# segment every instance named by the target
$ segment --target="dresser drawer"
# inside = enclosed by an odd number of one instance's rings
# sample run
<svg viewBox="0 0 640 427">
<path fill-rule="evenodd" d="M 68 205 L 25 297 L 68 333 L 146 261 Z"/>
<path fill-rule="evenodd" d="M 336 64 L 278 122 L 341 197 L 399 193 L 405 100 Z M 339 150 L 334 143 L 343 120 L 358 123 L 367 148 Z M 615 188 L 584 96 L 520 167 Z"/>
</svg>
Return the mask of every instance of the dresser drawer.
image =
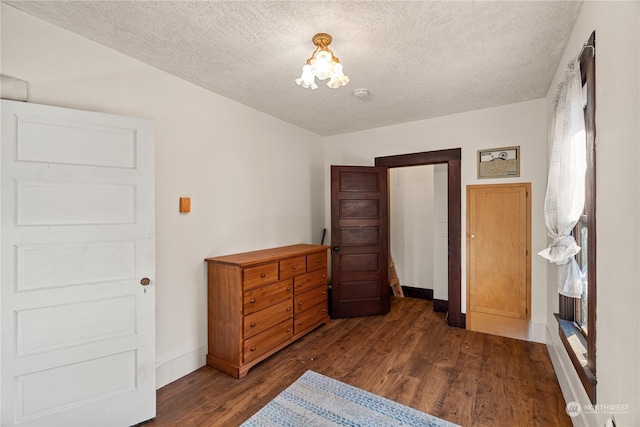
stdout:
<svg viewBox="0 0 640 427">
<path fill-rule="evenodd" d="M 244 341 L 243 350 L 243 359 L 245 363 L 253 360 L 272 349 L 280 344 L 285 342 L 291 338 L 293 334 L 292 327 L 292 323 L 291 319 L 289 319 L 259 334 Z"/>
<path fill-rule="evenodd" d="M 288 279 L 297 275 L 304 274 L 306 271 L 306 256 L 298 256 L 300 257 L 290 258 L 284 259 L 279 262 L 279 270 L 280 274 L 279 276 L 280 280 Z"/>
<path fill-rule="evenodd" d="M 272 262 L 274 263 L 265 264 L 254 267 L 246 268 L 243 271 L 243 289 L 244 291 L 275 282 L 278 280 L 278 262 Z"/>
<path fill-rule="evenodd" d="M 292 278 L 288 280 L 279 282 L 261 287 L 245 292 L 243 297 L 244 311 L 243 309 L 244 316 L 263 309 L 284 300 L 292 298 L 293 292 L 293 285 Z"/>
<path fill-rule="evenodd" d="M 294 297 L 294 314 L 296 315 L 306 310 L 311 308 L 316 305 L 321 304 L 327 305 L 327 289 L 326 285 L 324 286 L 319 286 L 310 290 Z"/>
<path fill-rule="evenodd" d="M 294 334 L 297 335 L 318 324 L 328 319 L 327 308 L 326 303 L 322 303 L 311 308 L 294 317 Z"/>
<path fill-rule="evenodd" d="M 306 259 L 307 271 L 322 270 L 327 270 L 327 255 L 326 251 L 307 255 Z"/>
<path fill-rule="evenodd" d="M 294 294 L 297 295 L 313 288 L 327 283 L 327 273 L 326 269 L 324 270 L 319 270 L 308 273 L 294 278 Z"/>
<path fill-rule="evenodd" d="M 244 317 L 244 337 L 245 339 L 260 333 L 287 319 L 292 318 L 292 311 L 291 300 L 289 299 Z"/>
</svg>

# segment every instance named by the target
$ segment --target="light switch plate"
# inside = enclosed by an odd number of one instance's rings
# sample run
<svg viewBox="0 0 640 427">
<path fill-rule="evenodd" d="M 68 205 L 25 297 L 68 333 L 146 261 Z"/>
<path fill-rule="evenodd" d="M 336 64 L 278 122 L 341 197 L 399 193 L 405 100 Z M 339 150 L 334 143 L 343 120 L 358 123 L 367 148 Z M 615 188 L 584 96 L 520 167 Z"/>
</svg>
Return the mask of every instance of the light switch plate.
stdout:
<svg viewBox="0 0 640 427">
<path fill-rule="evenodd" d="M 182 213 L 189 213 L 190 211 L 190 198 L 182 197 L 178 200 L 180 200 L 179 207 L 179 212 Z"/>
</svg>

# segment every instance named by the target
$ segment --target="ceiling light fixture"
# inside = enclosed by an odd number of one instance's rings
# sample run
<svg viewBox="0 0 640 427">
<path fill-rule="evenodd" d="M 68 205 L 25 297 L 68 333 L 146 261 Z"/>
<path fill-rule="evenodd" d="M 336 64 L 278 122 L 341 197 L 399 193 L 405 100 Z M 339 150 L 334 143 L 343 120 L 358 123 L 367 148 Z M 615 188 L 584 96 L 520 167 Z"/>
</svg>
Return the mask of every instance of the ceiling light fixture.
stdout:
<svg viewBox="0 0 640 427">
<path fill-rule="evenodd" d="M 349 81 L 349 77 L 343 74 L 342 67 L 338 59 L 328 47 L 332 40 L 331 35 L 324 33 L 317 33 L 312 39 L 316 49 L 303 67 L 302 76 L 295 80 L 298 85 L 304 88 L 316 89 L 318 87 L 315 82 L 316 77 L 320 80 L 324 80 L 328 78 L 327 86 L 333 89 L 345 86 Z"/>
</svg>

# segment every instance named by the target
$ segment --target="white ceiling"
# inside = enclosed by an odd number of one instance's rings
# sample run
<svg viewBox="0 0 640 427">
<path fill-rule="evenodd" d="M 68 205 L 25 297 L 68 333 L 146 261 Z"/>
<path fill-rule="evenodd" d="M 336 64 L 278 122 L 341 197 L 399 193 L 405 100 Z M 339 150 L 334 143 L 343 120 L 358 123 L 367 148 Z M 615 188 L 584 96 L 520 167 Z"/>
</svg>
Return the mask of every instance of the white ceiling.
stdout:
<svg viewBox="0 0 640 427">
<path fill-rule="evenodd" d="M 18 9 L 116 50 L 214 92 L 321 135 L 333 135 L 545 97 L 581 5 L 578 1 L 169 1 L 77 1 L 4 1 Z M 331 47 L 351 81 L 347 86 L 331 90 L 321 81 L 317 90 L 303 89 L 294 82 L 314 48 L 310 38 L 319 31 L 333 35 Z M 352 96 L 354 89 L 367 88 L 371 95 L 359 99 Z"/>
</svg>

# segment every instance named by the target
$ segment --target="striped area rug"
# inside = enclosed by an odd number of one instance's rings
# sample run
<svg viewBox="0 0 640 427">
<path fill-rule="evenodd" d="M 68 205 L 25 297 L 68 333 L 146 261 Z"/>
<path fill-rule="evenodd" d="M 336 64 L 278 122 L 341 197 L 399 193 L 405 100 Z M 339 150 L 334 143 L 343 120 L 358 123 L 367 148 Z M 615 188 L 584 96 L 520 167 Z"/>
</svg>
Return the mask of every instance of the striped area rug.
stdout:
<svg viewBox="0 0 640 427">
<path fill-rule="evenodd" d="M 288 426 L 292 427 L 329 426 L 369 426 L 373 427 L 394 426 L 449 427 L 457 425 L 355 387 L 330 378 L 309 370 L 244 423 L 243 427 L 265 427 Z"/>
</svg>

